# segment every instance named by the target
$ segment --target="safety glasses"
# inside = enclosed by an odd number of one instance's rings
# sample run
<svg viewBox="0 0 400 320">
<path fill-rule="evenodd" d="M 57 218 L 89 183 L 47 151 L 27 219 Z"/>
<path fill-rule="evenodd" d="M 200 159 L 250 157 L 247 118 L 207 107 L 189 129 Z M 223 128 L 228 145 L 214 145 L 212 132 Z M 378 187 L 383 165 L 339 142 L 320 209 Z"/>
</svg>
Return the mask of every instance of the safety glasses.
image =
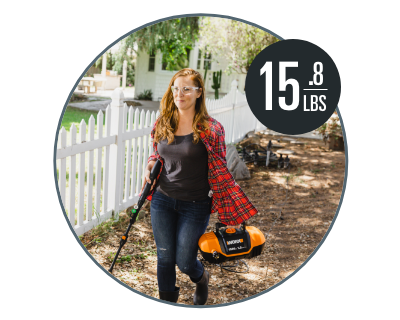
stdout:
<svg viewBox="0 0 400 320">
<path fill-rule="evenodd" d="M 182 87 L 181 88 L 176 86 L 171 86 L 171 89 L 174 95 L 176 95 L 181 91 L 183 95 L 188 95 L 192 94 L 195 90 L 199 89 L 199 87 L 192 87 L 188 86 Z"/>
</svg>

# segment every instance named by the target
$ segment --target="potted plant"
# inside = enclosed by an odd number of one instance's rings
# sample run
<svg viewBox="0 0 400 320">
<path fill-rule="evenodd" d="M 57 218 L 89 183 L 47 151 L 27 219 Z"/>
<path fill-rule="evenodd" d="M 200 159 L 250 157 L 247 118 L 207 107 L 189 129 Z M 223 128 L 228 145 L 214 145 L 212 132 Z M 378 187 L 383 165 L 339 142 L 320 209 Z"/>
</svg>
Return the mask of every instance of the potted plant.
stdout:
<svg viewBox="0 0 400 320">
<path fill-rule="evenodd" d="M 329 144 L 329 149 L 334 150 L 339 150 L 344 151 L 344 145 L 343 134 L 338 115 L 336 111 L 335 111 L 327 122 L 317 129 L 317 132 L 322 135 L 325 143 L 328 142 Z"/>
</svg>

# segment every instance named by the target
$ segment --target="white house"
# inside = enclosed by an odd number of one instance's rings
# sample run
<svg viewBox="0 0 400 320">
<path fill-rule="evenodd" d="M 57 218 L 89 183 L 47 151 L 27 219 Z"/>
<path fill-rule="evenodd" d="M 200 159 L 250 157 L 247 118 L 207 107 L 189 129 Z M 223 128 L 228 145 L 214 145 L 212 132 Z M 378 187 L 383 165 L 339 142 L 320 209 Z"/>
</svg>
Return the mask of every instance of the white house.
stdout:
<svg viewBox="0 0 400 320">
<path fill-rule="evenodd" d="M 153 95 L 153 101 L 160 101 L 162 98 L 167 88 L 172 77 L 176 72 L 165 70 L 162 64 L 162 56 L 160 52 L 151 57 L 147 52 L 139 51 L 136 61 L 135 74 L 135 96 L 151 88 Z M 244 89 L 246 75 L 234 73 L 227 75 L 224 71 L 228 64 L 225 58 L 219 57 L 207 56 L 201 53 L 197 44 L 189 53 L 189 67 L 201 72 L 204 77 L 205 71 L 205 66 L 208 65 L 206 84 L 206 94 L 207 98 L 214 98 L 214 94 L 212 75 L 213 71 L 217 71 L 222 70 L 220 97 L 229 92 L 232 81 L 237 80 L 239 84 L 238 87 L 242 93 Z"/>
</svg>

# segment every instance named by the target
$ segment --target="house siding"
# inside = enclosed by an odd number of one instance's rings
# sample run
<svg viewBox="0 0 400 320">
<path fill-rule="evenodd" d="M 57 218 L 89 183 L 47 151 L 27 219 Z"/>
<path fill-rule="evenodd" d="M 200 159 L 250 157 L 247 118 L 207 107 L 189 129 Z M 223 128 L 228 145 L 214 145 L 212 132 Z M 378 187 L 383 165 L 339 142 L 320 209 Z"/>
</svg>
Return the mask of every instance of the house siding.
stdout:
<svg viewBox="0 0 400 320">
<path fill-rule="evenodd" d="M 149 56 L 146 52 L 140 51 L 136 59 L 135 74 L 135 96 L 137 96 L 145 90 L 151 89 L 153 93 L 153 101 L 154 99 L 154 88 L 156 81 L 156 77 L 155 72 L 148 72 L 149 64 Z"/>
</svg>

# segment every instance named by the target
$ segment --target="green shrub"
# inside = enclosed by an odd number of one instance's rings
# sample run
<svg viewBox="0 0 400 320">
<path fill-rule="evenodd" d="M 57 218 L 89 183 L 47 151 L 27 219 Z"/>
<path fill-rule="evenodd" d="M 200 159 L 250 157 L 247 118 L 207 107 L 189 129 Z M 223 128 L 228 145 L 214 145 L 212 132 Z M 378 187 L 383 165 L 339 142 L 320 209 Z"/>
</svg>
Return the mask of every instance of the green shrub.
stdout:
<svg viewBox="0 0 400 320">
<path fill-rule="evenodd" d="M 86 101 L 88 100 L 87 96 L 84 96 L 86 95 L 80 93 L 76 93 L 74 92 L 71 97 L 69 102 L 79 102 Z"/>
<path fill-rule="evenodd" d="M 148 90 L 144 90 L 144 92 L 137 95 L 136 99 L 141 100 L 152 100 L 152 90 L 150 89 Z"/>
</svg>

